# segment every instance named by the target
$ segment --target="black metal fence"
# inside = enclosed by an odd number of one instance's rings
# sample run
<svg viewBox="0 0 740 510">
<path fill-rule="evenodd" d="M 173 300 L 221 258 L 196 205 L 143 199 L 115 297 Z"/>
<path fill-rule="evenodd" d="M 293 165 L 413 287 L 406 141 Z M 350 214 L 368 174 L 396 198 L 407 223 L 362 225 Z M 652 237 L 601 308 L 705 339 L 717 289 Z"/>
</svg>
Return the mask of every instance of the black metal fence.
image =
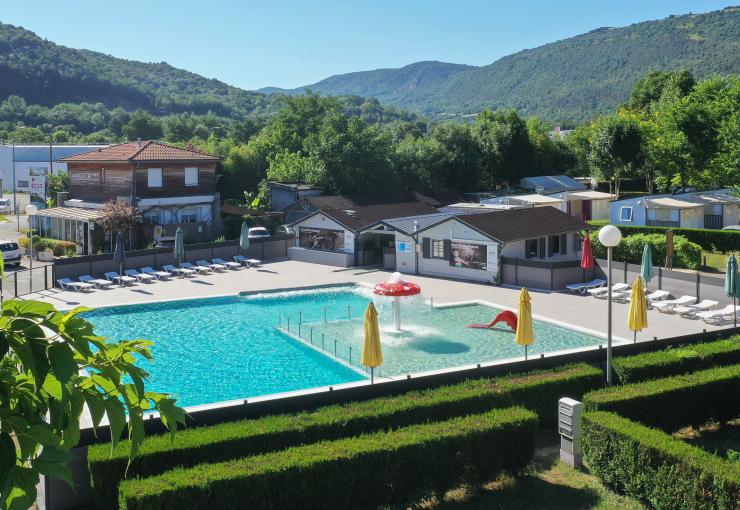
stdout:
<svg viewBox="0 0 740 510">
<path fill-rule="evenodd" d="M 32 269 L 20 269 L 13 271 L 7 271 L 1 281 L 2 299 L 8 299 L 25 296 L 32 293 L 44 291 L 55 286 L 55 269 L 53 264 L 48 264 L 35 267 Z"/>
</svg>

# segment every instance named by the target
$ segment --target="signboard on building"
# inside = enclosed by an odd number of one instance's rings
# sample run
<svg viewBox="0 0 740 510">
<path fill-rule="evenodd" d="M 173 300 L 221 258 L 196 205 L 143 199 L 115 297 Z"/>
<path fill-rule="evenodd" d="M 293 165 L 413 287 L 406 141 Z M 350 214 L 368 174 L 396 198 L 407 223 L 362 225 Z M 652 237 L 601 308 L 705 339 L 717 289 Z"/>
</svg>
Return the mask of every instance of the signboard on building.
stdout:
<svg viewBox="0 0 740 510">
<path fill-rule="evenodd" d="M 299 227 L 299 246 L 304 248 L 325 250 L 338 251 L 343 251 L 345 247 L 344 234 L 343 230 L 303 227 Z"/>
<path fill-rule="evenodd" d="M 89 170 L 87 171 L 73 171 L 69 173 L 69 177 L 70 181 L 78 183 L 97 183 L 101 182 L 101 170 Z"/>
<path fill-rule="evenodd" d="M 485 270 L 487 265 L 487 246 L 484 244 L 478 244 L 455 241 L 451 241 L 449 258 L 450 266 L 454 267 L 474 269 Z"/>
</svg>

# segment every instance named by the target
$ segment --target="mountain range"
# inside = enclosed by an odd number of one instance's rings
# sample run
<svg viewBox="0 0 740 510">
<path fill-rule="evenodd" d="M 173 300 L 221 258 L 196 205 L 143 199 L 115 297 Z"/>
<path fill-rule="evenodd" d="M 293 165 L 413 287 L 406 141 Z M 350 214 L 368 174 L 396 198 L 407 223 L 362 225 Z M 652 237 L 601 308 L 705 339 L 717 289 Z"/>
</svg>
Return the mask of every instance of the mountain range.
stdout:
<svg viewBox="0 0 740 510">
<path fill-rule="evenodd" d="M 281 94 L 300 94 L 307 90 L 332 95 L 353 95 L 376 99 L 384 104 L 424 114 L 435 119 L 457 118 L 474 115 L 485 108 L 514 108 L 524 116 L 534 115 L 556 122 L 578 122 L 608 111 L 626 99 L 637 80 L 650 70 L 687 68 L 700 78 L 713 74 L 740 73 L 740 7 L 729 7 L 716 12 L 675 16 L 618 28 L 600 28 L 584 34 L 515 53 L 481 67 L 441 62 L 419 62 L 397 69 L 380 69 L 332 76 L 312 85 L 289 90 L 273 88 L 248 91 L 164 63 L 145 63 L 117 58 L 103 53 L 57 45 L 21 27 L 0 23 L 0 101 L 11 95 L 22 96 L 28 103 L 50 106 L 62 103 L 100 103 L 129 110 L 143 109 L 159 115 L 182 112 L 208 113 L 236 118 L 275 111 Z"/>
<path fill-rule="evenodd" d="M 509 55 L 490 64 L 480 67 L 432 61 L 414 63 L 398 69 L 382 69 L 337 75 L 297 89 L 266 88 L 259 91 L 267 93 L 299 94 L 307 90 L 324 94 L 338 95 L 351 94 L 376 98 L 382 103 L 422 113 L 435 118 L 472 115 L 486 108 L 514 108 L 525 116 L 534 115 L 561 122 L 585 120 L 609 111 L 626 100 L 638 79 L 653 70 L 690 69 L 699 79 L 714 74 L 740 73 L 740 7 L 729 7 L 720 11 L 674 16 L 659 20 L 643 22 L 620 28 L 598 28 L 587 33 Z"/>
</svg>

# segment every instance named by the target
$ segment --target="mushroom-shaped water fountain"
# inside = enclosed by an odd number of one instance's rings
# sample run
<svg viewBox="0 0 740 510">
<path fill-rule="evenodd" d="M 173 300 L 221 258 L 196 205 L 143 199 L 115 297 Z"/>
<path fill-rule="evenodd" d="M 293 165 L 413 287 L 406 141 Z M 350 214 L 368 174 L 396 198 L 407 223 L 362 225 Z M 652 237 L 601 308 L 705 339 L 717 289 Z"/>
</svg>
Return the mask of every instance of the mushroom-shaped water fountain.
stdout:
<svg viewBox="0 0 740 510">
<path fill-rule="evenodd" d="M 418 284 L 405 281 L 399 272 L 394 272 L 387 282 L 383 282 L 376 285 L 373 290 L 374 294 L 393 298 L 394 324 L 394 328 L 397 332 L 401 332 L 401 313 L 400 304 L 402 298 L 412 296 L 419 295 L 421 290 Z"/>
</svg>

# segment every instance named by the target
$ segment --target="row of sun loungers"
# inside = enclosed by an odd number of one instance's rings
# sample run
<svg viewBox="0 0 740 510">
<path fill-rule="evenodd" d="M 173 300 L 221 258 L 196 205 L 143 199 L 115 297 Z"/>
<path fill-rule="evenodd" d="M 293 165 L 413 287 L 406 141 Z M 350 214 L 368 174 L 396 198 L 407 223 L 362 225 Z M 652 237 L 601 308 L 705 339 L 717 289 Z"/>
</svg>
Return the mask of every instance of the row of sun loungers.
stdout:
<svg viewBox="0 0 740 510">
<path fill-rule="evenodd" d="M 62 290 L 70 290 L 78 292 L 90 290 L 107 288 L 116 283 L 122 286 L 131 285 L 138 282 L 143 283 L 151 283 L 161 280 L 165 280 L 174 275 L 185 277 L 195 276 L 197 274 L 206 274 L 231 270 L 236 270 L 242 267 L 248 267 L 258 266 L 262 261 L 255 259 L 249 259 L 240 255 L 236 255 L 233 262 L 224 260 L 220 258 L 215 258 L 210 261 L 203 259 L 198 260 L 194 263 L 186 262 L 181 263 L 179 267 L 172 265 L 164 265 L 161 271 L 148 266 L 140 269 L 126 269 L 122 275 L 116 272 L 105 272 L 105 279 L 95 278 L 90 275 L 81 275 L 78 282 L 68 278 L 63 278 L 56 281 Z"/>
</svg>

